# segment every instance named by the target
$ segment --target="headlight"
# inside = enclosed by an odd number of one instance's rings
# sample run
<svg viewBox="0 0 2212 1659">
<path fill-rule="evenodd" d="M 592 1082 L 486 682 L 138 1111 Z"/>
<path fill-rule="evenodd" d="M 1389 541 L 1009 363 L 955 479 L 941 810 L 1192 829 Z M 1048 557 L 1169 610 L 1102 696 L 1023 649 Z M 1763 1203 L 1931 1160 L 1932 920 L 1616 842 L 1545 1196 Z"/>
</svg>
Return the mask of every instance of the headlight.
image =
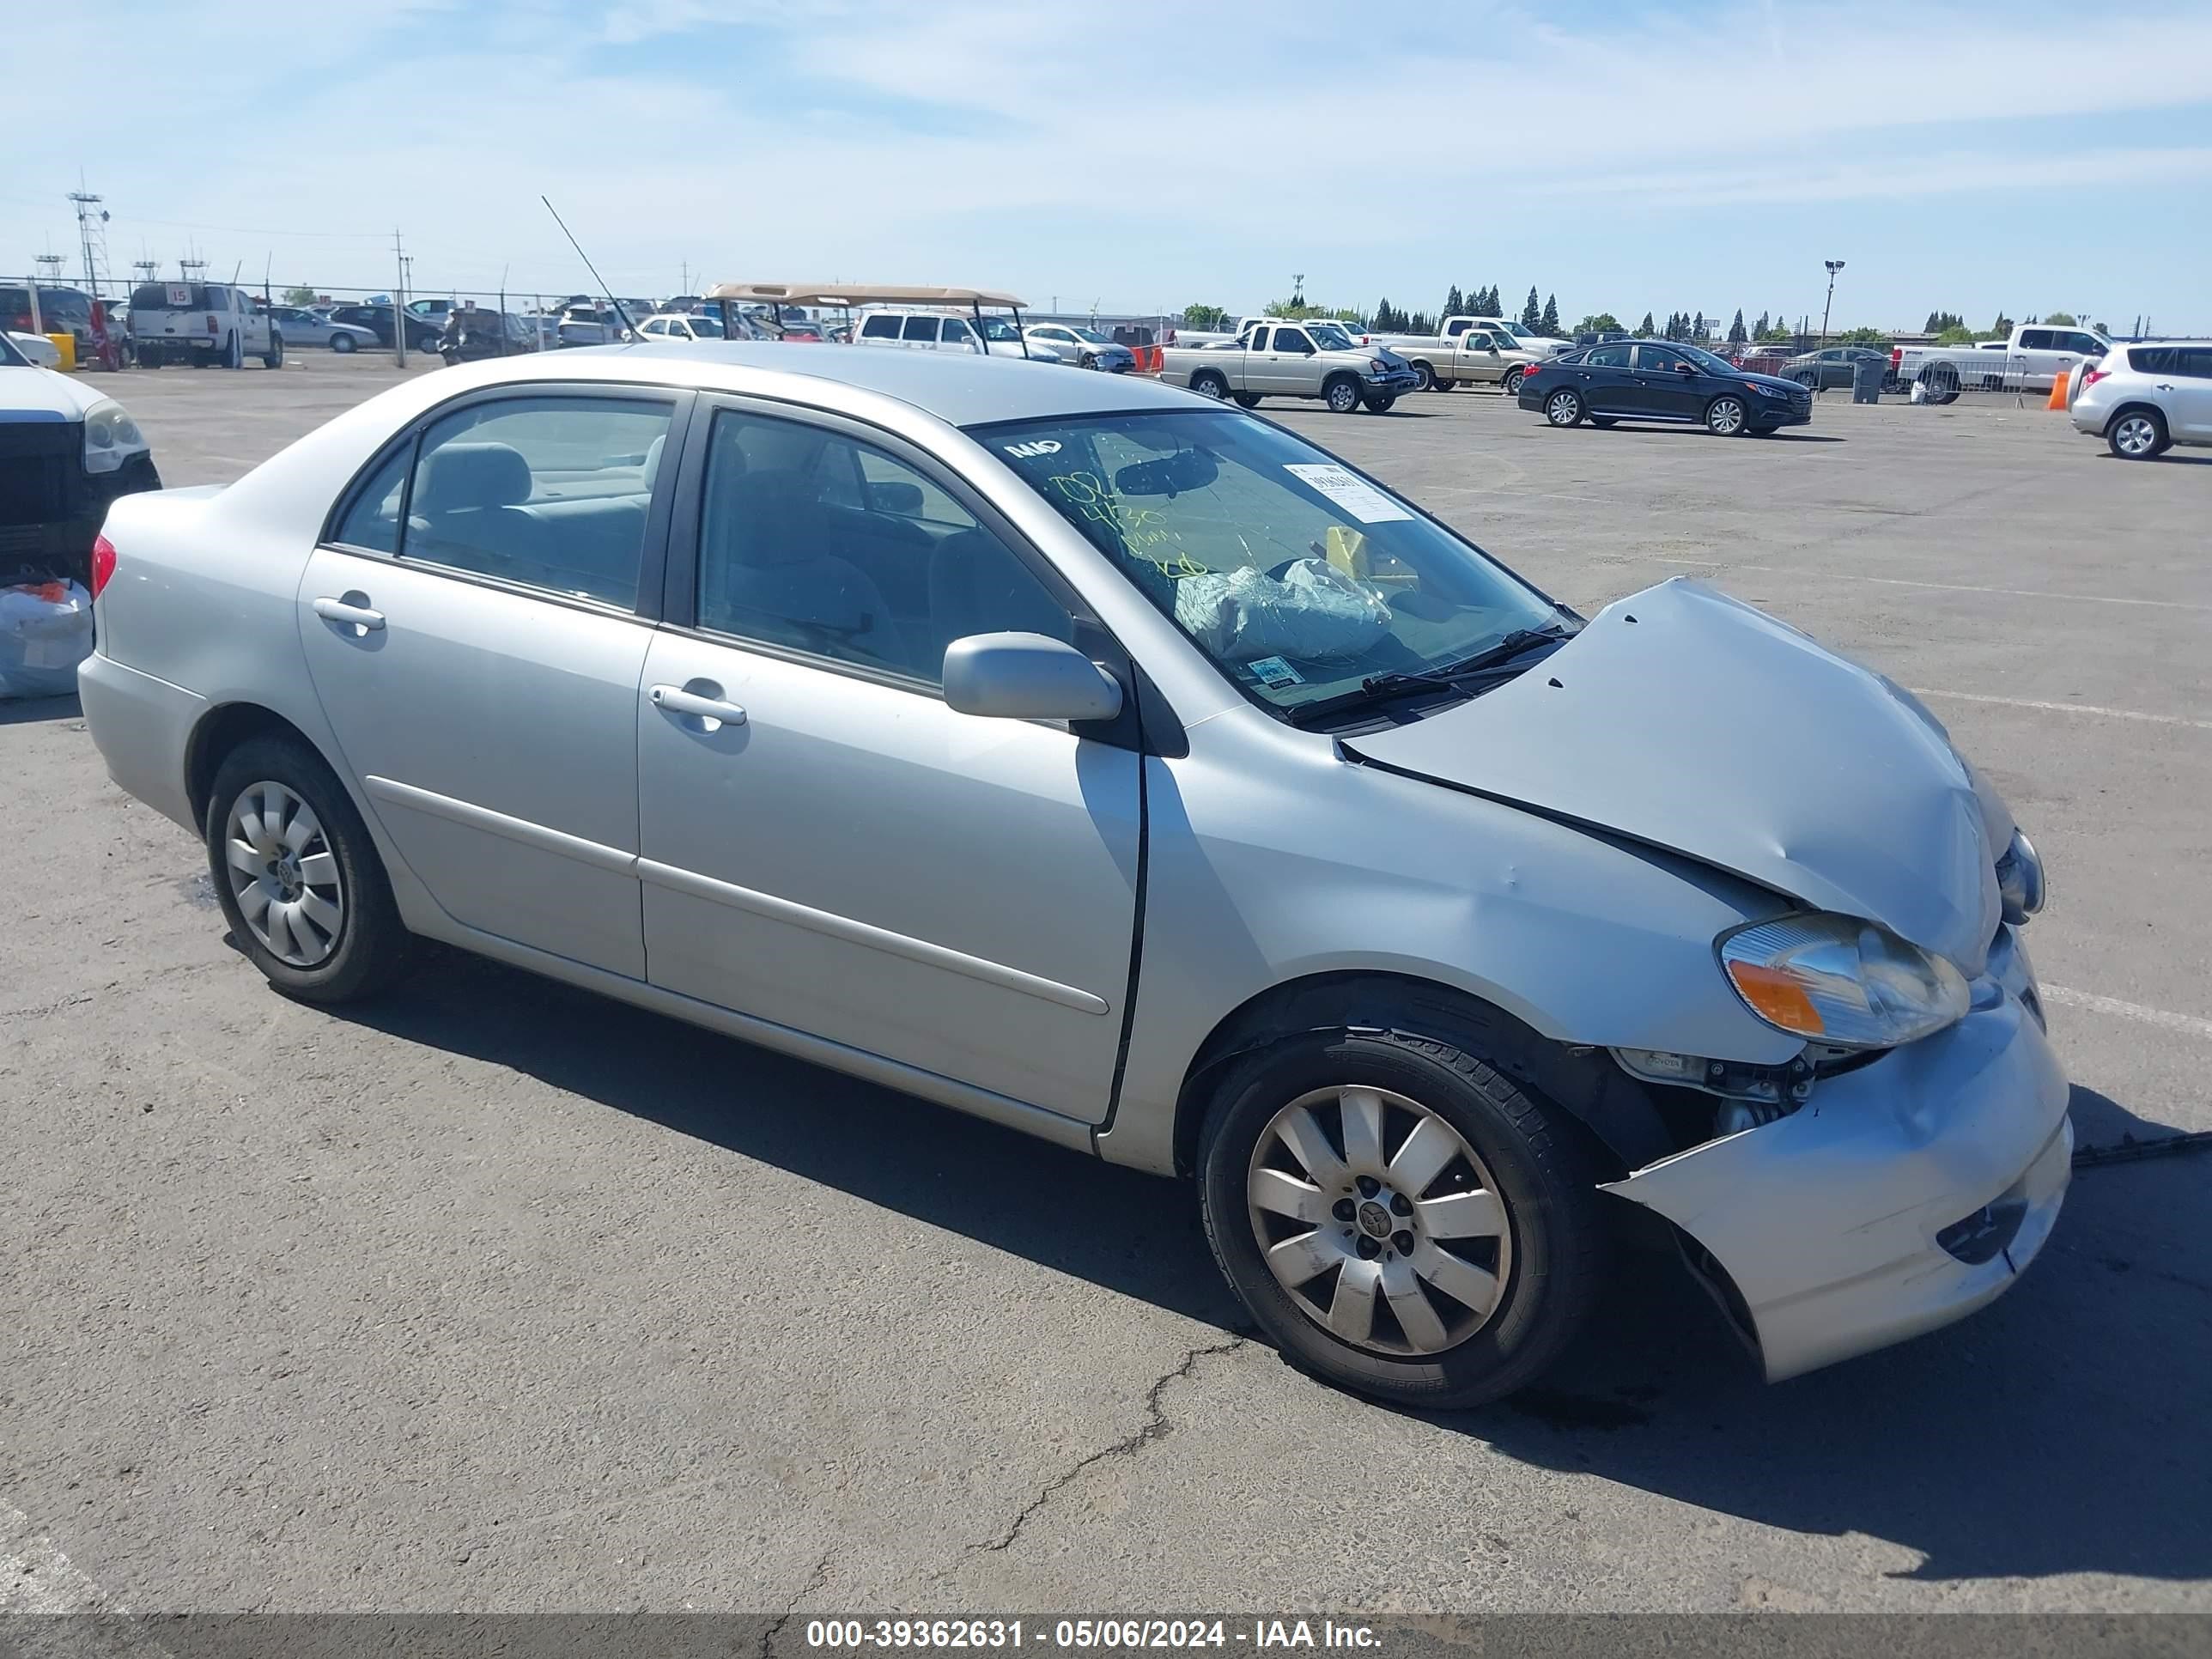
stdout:
<svg viewBox="0 0 2212 1659">
<path fill-rule="evenodd" d="M 1787 398 L 1792 394 L 1784 389 L 1759 383 L 1747 383 L 1751 390 L 1762 395 L 1773 398 Z"/>
<path fill-rule="evenodd" d="M 131 456 L 145 449 L 144 439 L 126 411 L 113 400 L 104 398 L 94 404 L 85 416 L 83 465 L 88 473 L 105 473 L 119 469 Z"/>
<path fill-rule="evenodd" d="M 1957 968 L 1873 923 L 1834 915 L 1812 914 L 1756 923 L 1721 936 L 1716 944 L 1722 966 L 1735 990 L 1754 1014 L 1778 1030 L 1829 1045 L 1856 1048 L 1887 1048 L 1909 1042 L 1948 1027 L 1967 1012 L 1970 992 Z"/>
<path fill-rule="evenodd" d="M 1995 867 L 2007 922 L 2017 927 L 2043 909 L 2045 899 L 2045 878 L 2039 857 L 2029 839 L 2015 830 L 2009 844 Z"/>
</svg>

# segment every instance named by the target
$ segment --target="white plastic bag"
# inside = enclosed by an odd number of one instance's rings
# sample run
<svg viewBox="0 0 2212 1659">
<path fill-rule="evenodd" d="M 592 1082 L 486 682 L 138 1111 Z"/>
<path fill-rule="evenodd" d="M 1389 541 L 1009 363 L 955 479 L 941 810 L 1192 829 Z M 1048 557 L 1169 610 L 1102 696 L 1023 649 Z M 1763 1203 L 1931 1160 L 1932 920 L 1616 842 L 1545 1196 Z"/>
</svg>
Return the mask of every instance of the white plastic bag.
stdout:
<svg viewBox="0 0 2212 1659">
<path fill-rule="evenodd" d="M 1322 559 L 1308 558 L 1293 562 L 1279 581 L 1253 566 L 1185 578 L 1176 584 L 1175 617 L 1217 660 L 1246 664 L 1274 656 L 1308 660 L 1357 657 L 1388 634 L 1393 616 L 1387 603 Z"/>
<path fill-rule="evenodd" d="M 91 654 L 94 644 L 92 600 L 88 592 L 76 582 L 58 582 L 0 587 L 0 698 L 66 696 L 76 693 L 77 665 Z"/>
</svg>

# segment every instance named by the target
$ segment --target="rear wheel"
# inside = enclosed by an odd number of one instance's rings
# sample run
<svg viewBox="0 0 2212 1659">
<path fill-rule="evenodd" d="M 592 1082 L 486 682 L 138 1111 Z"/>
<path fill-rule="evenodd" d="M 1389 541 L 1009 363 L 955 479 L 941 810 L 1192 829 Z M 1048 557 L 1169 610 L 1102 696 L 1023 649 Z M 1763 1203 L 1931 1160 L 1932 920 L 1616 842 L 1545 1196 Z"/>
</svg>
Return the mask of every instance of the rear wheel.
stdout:
<svg viewBox="0 0 2212 1659">
<path fill-rule="evenodd" d="M 1215 372 L 1201 372 L 1194 375 L 1190 382 L 1190 389 L 1201 395 L 1218 400 L 1226 398 L 1231 395 L 1226 378 Z"/>
<path fill-rule="evenodd" d="M 158 349 L 142 346 L 136 350 L 136 362 L 138 368 L 147 369 L 158 369 L 162 366 L 163 359 L 161 352 Z"/>
<path fill-rule="evenodd" d="M 1585 1319 L 1600 1283 L 1607 1236 L 1581 1138 L 1554 1106 L 1528 1093 L 1479 1055 L 1443 1041 L 1391 1030 L 1342 1030 L 1290 1036 L 1247 1057 L 1224 1077 L 1201 1139 L 1200 1186 L 1206 1229 L 1224 1274 L 1287 1358 L 1331 1382 L 1400 1404 L 1449 1408 L 1476 1406 L 1534 1382 Z"/>
<path fill-rule="evenodd" d="M 1563 389 L 1553 393 L 1545 402 L 1544 413 L 1548 422 L 1558 428 L 1573 427 L 1583 419 L 1584 411 L 1583 402 L 1578 394 L 1571 390 Z"/>
<path fill-rule="evenodd" d="M 1729 394 L 1715 398 L 1709 404 L 1705 414 L 1705 422 L 1709 431 L 1717 436 L 1732 437 L 1742 435 L 1747 429 L 1747 410 L 1741 398 Z"/>
<path fill-rule="evenodd" d="M 295 738 L 250 738 L 225 758 L 216 775 L 203 825 L 217 900 L 239 945 L 273 986 L 289 995 L 317 1003 L 338 1003 L 373 994 L 406 967 L 410 943 L 369 833 L 342 784 L 322 758 Z"/>
<path fill-rule="evenodd" d="M 2166 447 L 2167 437 L 2163 420 L 2156 411 L 2139 409 L 2124 411 L 2109 428 L 2107 434 L 2108 446 L 2114 455 L 2123 459 L 2142 460 L 2154 458 Z"/>
<path fill-rule="evenodd" d="M 1249 392 L 1241 392 L 1234 394 L 1234 400 L 1239 406 L 1248 410 L 1256 407 L 1261 402 L 1261 394 Z"/>
<path fill-rule="evenodd" d="M 265 368 L 276 369 L 282 368 L 284 354 L 282 336 L 272 332 L 269 351 L 262 356 L 261 360 Z"/>
<path fill-rule="evenodd" d="M 242 368 L 244 359 L 242 343 L 239 335 L 234 331 L 228 338 L 221 362 L 223 368 L 228 370 L 235 370 Z"/>
<path fill-rule="evenodd" d="M 1425 392 L 1439 390 L 1439 383 L 1432 368 L 1429 363 L 1417 360 L 1411 365 L 1417 377 L 1417 390 Z"/>
<path fill-rule="evenodd" d="M 1517 367 L 1507 371 L 1501 382 L 1501 387 L 1504 395 L 1510 398 L 1516 397 L 1526 372 L 1524 368 Z"/>
<path fill-rule="evenodd" d="M 1323 400 L 1332 413 L 1348 414 L 1358 409 L 1362 402 L 1362 394 L 1357 381 L 1348 375 L 1334 379 L 1323 388 Z"/>
</svg>

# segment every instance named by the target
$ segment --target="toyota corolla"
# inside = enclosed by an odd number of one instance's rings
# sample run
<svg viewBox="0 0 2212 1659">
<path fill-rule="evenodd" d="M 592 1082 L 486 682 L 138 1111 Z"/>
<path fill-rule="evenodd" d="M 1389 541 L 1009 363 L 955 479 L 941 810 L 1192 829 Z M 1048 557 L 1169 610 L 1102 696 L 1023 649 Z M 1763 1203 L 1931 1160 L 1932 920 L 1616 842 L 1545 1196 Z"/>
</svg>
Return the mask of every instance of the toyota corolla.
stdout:
<svg viewBox="0 0 2212 1659">
<path fill-rule="evenodd" d="M 1706 586 L 1665 582 L 1583 618 L 1379 483 L 1265 420 L 1133 376 L 1038 374 L 1024 364 L 933 354 L 708 344 L 579 351 L 476 365 L 393 387 L 228 486 L 118 501 L 97 553 L 99 650 L 81 672 L 85 717 L 117 782 L 204 838 L 225 921 L 254 967 L 293 998 L 337 1004 L 392 985 L 426 940 L 441 941 L 775 1048 L 1120 1163 L 1192 1181 L 1222 1272 L 1283 1352 L 1322 1377 L 1395 1402 L 1467 1406 L 1529 1383 L 1597 1305 L 1619 1221 L 1649 1212 L 1778 1379 L 1957 1319 L 2011 1285 L 2052 1229 L 2070 1168 L 2067 1097 L 2021 933 L 2043 893 L 2036 852 L 1928 711 L 1889 681 Z"/>
</svg>

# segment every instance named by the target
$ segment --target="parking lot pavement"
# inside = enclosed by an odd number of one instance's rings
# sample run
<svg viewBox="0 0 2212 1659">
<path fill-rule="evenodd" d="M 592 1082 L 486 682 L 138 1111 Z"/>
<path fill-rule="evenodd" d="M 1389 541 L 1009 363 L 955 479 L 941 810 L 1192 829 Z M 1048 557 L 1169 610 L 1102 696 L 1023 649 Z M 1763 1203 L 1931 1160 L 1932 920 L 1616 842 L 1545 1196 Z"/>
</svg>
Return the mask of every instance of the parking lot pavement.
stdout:
<svg viewBox="0 0 2212 1659">
<path fill-rule="evenodd" d="M 1592 1337 L 1548 1389 L 1483 1413 L 1431 1419 L 1377 1410 L 1307 1382 L 1244 1334 L 1182 1191 L 581 993 L 449 955 L 377 1006 L 332 1015 L 280 1000 L 227 947 L 195 844 L 107 784 L 70 702 L 0 706 L 0 838 L 16 849 L 0 939 L 0 1604 L 191 1608 L 1273 1609 L 2212 1608 L 2212 1449 L 2201 1422 L 2212 1323 L 2204 1161 L 2177 1157 L 2083 1170 L 2051 1246 L 2017 1291 L 1959 1328 L 1771 1389 L 1747 1376 L 1717 1316 L 1661 1261 L 1631 1261 Z M 1808 434 L 1750 442 L 1670 430 L 1551 431 L 1493 395 L 1412 398 L 1383 417 L 1264 408 L 1392 483 L 1583 611 L 1671 575 L 1708 577 L 1917 689 L 2009 798 L 2053 870 L 2051 906 L 2030 931 L 2087 1144 L 2212 1127 L 2201 1080 L 2212 1051 L 2207 870 L 2212 870 L 2212 571 L 2203 557 L 2212 465 L 2118 464 L 2042 410 L 1821 404 Z M 131 374 L 116 382 L 173 483 L 222 482 L 393 377 L 375 359 L 307 359 L 280 372 Z"/>
</svg>

